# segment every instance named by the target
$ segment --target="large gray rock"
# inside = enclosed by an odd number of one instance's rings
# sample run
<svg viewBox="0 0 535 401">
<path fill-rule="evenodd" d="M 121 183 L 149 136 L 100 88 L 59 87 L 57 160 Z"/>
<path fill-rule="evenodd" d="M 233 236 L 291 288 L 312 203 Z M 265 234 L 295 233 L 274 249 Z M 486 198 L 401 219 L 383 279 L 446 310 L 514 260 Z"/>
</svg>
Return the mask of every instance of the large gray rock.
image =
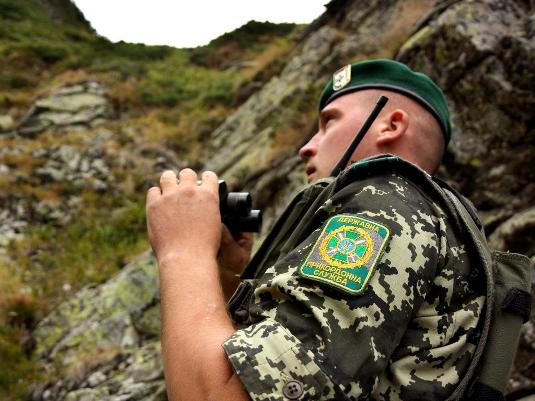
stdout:
<svg viewBox="0 0 535 401">
<path fill-rule="evenodd" d="M 106 96 L 106 90 L 99 83 L 92 81 L 87 81 L 80 83 L 61 87 L 51 93 L 47 96 L 37 100 L 29 111 L 19 124 L 16 131 L 23 136 L 34 136 L 46 129 L 58 129 L 68 126 L 71 131 L 74 126 L 90 127 L 95 126 L 101 123 L 106 119 L 113 115 L 111 104 Z"/>
<path fill-rule="evenodd" d="M 154 306 L 159 304 L 159 286 L 157 266 L 151 252 L 147 252 L 128 265 L 117 275 L 105 284 L 97 287 L 89 287 L 78 292 L 74 298 L 62 304 L 39 323 L 32 335 L 36 356 L 41 358 L 46 369 L 53 374 L 58 374 L 62 378 L 39 386 L 34 392 L 34 400 L 112 400 L 127 399 L 160 400 L 164 393 L 162 367 L 158 338 L 160 330 L 159 309 Z"/>
<path fill-rule="evenodd" d="M 269 151 L 274 142 L 276 125 L 282 121 L 287 121 L 295 111 L 287 107 L 292 99 L 311 95 L 310 90 L 311 83 L 315 83 L 321 70 L 314 65 L 318 60 L 329 59 L 332 47 L 337 41 L 337 30 L 327 26 L 316 32 L 304 43 L 302 51 L 295 56 L 288 64 L 279 77 L 275 77 L 270 81 L 257 93 L 251 97 L 213 133 L 208 155 L 205 159 L 210 160 L 207 167 L 225 175 L 226 179 L 241 180 L 248 174 L 271 165 L 273 161 Z"/>
<path fill-rule="evenodd" d="M 535 152 L 535 134 L 532 111 L 535 107 L 535 74 L 533 68 L 535 61 L 535 42 L 533 34 L 533 11 L 521 8 L 521 2 L 498 0 L 452 2 L 451 6 L 430 20 L 403 45 L 396 58 L 426 73 L 436 80 L 445 91 L 450 102 L 454 131 L 445 172 L 476 205 L 484 217 L 498 213 L 511 215 L 525 208 L 535 200 L 535 171 L 532 167 L 532 159 Z"/>
<path fill-rule="evenodd" d="M 265 211 L 264 234 L 269 228 L 275 215 L 288 200 L 294 191 L 306 182 L 303 168 L 295 158 L 298 147 L 314 134 L 317 128 L 317 107 L 319 94 L 332 73 L 343 64 L 365 57 L 393 57 L 398 48 L 408 37 L 414 24 L 432 8 L 433 1 L 405 1 L 403 5 L 394 1 L 370 1 L 365 4 L 356 0 L 346 2 L 334 1 L 327 6 L 326 18 L 321 18 L 314 24 L 315 30 L 308 30 L 297 50 L 293 53 L 280 75 L 273 78 L 260 90 L 255 93 L 213 133 L 204 160 L 208 160 L 206 168 L 213 170 L 236 187 L 252 190 L 254 200 L 267 199 L 277 199 L 275 204 L 260 202 Z M 291 159 L 288 163 L 281 167 L 281 161 Z M 398 24 L 401 19 L 405 24 Z"/>
</svg>

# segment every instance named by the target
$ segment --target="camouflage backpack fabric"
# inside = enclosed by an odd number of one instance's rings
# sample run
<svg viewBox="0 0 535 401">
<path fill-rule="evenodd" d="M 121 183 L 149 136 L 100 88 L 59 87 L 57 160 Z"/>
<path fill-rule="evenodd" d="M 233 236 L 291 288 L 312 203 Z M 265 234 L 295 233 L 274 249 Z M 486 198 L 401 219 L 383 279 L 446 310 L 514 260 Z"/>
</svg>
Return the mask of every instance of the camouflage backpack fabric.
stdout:
<svg viewBox="0 0 535 401">
<path fill-rule="evenodd" d="M 253 400 L 432 400 L 461 399 L 479 394 L 502 394 L 510 365 L 516 344 L 507 346 L 499 369 L 481 370 L 481 366 L 492 366 L 488 344 L 496 345 L 495 322 L 497 295 L 505 299 L 509 287 L 517 288 L 521 299 L 526 291 L 526 261 L 519 256 L 505 257 L 506 263 L 522 260 L 512 281 L 495 274 L 496 266 L 482 235 L 465 203 L 417 167 L 396 157 L 387 155 L 356 163 L 337 177 L 321 180 L 307 187 L 292 200 L 242 275 L 243 281 L 229 303 L 229 309 L 239 329 L 223 346 L 235 371 Z M 508 322 L 499 330 L 518 333 L 522 318 L 517 316 L 519 308 L 509 307 L 515 323 Z M 504 290 L 495 290 L 496 277 L 507 283 Z M 510 304 L 523 304 L 517 295 Z M 476 366 L 483 375 L 475 378 Z"/>
</svg>

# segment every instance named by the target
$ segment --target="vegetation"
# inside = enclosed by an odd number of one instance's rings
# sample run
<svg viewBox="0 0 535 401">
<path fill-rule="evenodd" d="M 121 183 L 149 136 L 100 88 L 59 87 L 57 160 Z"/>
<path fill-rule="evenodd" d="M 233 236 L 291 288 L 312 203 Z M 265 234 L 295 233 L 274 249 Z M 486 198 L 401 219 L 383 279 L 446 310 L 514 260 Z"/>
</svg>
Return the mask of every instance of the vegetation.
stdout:
<svg viewBox="0 0 535 401">
<path fill-rule="evenodd" d="M 250 22 L 236 31 L 223 35 L 206 46 L 193 49 L 177 49 L 165 46 L 149 46 L 121 42 L 112 43 L 96 34 L 75 6 L 68 0 L 0 0 L 0 113 L 20 120 L 35 98 L 62 84 L 94 79 L 108 86 L 119 116 L 127 115 L 128 119 L 107 123 L 104 128 L 116 133 L 108 145 L 112 154 L 117 147 L 132 149 L 132 156 L 141 148 L 172 150 L 179 160 L 193 162 L 198 159 L 207 136 L 245 95 L 241 88 L 250 79 L 266 80 L 276 72 L 282 58 L 294 46 L 290 35 L 295 25 Z M 105 281 L 148 246 L 145 230 L 144 194 L 147 183 L 154 179 L 154 172 L 115 166 L 111 172 L 117 179 L 117 186 L 102 194 L 86 188 L 73 188 L 69 183 L 40 181 L 31 173 L 47 162 L 35 154 L 38 149 L 62 145 L 81 147 L 94 132 L 89 129 L 59 137 L 51 132 L 41 133 L 38 138 L 23 140 L 0 136 L 0 150 L 17 148 L 16 152 L 0 153 L 1 161 L 14 174 L 0 175 L 0 205 L 6 208 L 9 200 L 46 201 L 51 204 L 71 195 L 79 199 L 83 207 L 76 208 L 76 218 L 64 223 L 36 218 L 20 240 L 12 241 L 6 249 L 7 257 L 0 256 L 0 400 L 15 400 L 24 398 L 34 382 L 45 374 L 32 359 L 28 336 L 34 325 L 52 309 L 85 285 Z"/>
<path fill-rule="evenodd" d="M 266 22 L 249 21 L 249 22 L 236 30 L 222 35 L 212 41 L 206 46 L 200 47 L 192 50 L 190 58 L 192 63 L 200 66 L 211 67 L 220 67 L 225 65 L 229 60 L 234 61 L 241 59 L 247 60 L 247 55 L 252 56 L 254 52 L 256 56 L 260 51 L 265 50 L 273 42 L 273 38 L 286 38 L 295 29 L 295 25 L 287 23 L 277 24 Z"/>
</svg>

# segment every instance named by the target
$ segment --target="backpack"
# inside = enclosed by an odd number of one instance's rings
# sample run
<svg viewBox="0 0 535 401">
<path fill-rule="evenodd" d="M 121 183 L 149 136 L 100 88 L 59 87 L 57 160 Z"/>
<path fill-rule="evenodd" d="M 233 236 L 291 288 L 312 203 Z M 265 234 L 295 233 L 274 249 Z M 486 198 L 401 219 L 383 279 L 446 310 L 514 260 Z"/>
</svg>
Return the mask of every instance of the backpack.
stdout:
<svg viewBox="0 0 535 401">
<path fill-rule="evenodd" d="M 457 388 L 448 399 L 448 401 L 463 400 L 505 401 L 504 393 L 520 337 L 521 325 L 529 320 L 531 305 L 531 260 L 524 255 L 494 250 L 490 249 L 474 209 L 467 199 L 456 193 L 443 183 L 441 183 L 445 195 L 454 207 L 477 249 L 485 271 L 487 287 L 485 317 L 482 334 L 471 362 L 467 371 Z"/>
<path fill-rule="evenodd" d="M 442 181 L 431 176 L 416 166 L 392 155 L 383 155 L 352 164 L 336 178 L 328 177 L 308 186 L 294 197 L 273 227 L 241 276 L 243 281 L 229 302 L 228 308 L 238 325 L 246 321 L 247 307 L 254 291 L 253 281 L 280 258 L 288 253 L 303 240 L 306 233 L 325 217 L 317 211 L 334 194 L 355 180 L 382 172 L 395 171 L 424 189 L 428 195 L 442 207 L 467 243 L 476 253 L 486 281 L 486 304 L 481 336 L 467 371 L 447 401 L 473 400 L 488 401 L 504 401 L 504 393 L 518 343 L 522 323 L 529 320 L 531 303 L 531 260 L 524 255 L 490 250 L 475 210 L 469 201 Z"/>
</svg>

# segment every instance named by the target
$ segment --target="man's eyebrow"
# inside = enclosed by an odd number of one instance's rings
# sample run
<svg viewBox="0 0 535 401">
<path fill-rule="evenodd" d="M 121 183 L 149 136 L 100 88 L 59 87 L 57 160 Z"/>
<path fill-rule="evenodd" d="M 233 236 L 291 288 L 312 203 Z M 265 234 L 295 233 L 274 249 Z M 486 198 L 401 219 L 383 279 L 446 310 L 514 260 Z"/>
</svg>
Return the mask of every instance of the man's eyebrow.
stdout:
<svg viewBox="0 0 535 401">
<path fill-rule="evenodd" d="M 336 108 L 328 108 L 330 109 L 325 109 L 321 110 L 319 117 L 319 120 L 320 124 L 325 121 L 326 118 L 329 117 L 336 117 L 340 115 L 340 110 L 339 110 Z"/>
</svg>

